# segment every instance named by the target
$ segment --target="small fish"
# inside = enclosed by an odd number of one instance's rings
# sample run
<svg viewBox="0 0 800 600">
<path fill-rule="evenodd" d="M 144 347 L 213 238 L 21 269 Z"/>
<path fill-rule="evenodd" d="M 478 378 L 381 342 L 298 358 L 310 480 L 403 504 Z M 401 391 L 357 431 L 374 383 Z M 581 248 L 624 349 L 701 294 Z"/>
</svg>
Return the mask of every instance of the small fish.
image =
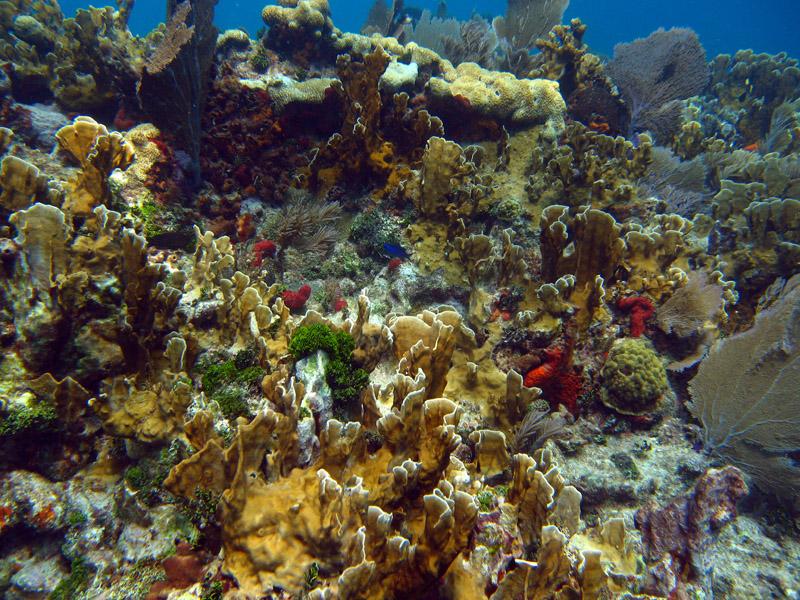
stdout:
<svg viewBox="0 0 800 600">
<path fill-rule="evenodd" d="M 384 243 L 383 246 L 384 251 L 390 256 L 404 259 L 409 257 L 408 252 L 400 246 L 398 245 L 388 243 Z"/>
<path fill-rule="evenodd" d="M 759 142 L 755 142 L 750 144 L 743 147 L 743 150 L 751 152 L 757 152 L 759 149 Z"/>
</svg>

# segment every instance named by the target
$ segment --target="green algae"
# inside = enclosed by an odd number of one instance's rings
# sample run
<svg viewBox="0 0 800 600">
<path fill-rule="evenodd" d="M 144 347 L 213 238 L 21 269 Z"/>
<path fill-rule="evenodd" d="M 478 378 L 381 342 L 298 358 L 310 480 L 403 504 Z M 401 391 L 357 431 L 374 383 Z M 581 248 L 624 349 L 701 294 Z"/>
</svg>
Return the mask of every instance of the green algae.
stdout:
<svg viewBox="0 0 800 600">
<path fill-rule="evenodd" d="M 170 447 L 161 449 L 157 455 L 146 457 L 125 470 L 124 478 L 129 487 L 138 493 L 143 502 L 148 505 L 153 505 L 159 502 L 164 494 L 163 483 L 173 467 L 186 457 L 186 448 L 180 443 L 174 442 Z"/>
<path fill-rule="evenodd" d="M 306 326 L 301 326 L 295 332 L 289 344 L 289 350 L 296 360 L 300 359 L 321 350 L 325 352 L 330 358 L 325 370 L 326 381 L 331 388 L 334 404 L 343 405 L 357 399 L 360 393 L 369 381 L 369 375 L 364 369 L 356 367 L 353 363 L 352 354 L 355 347 L 354 341 L 350 335 L 342 331 L 336 331 L 322 324 L 313 324 Z"/>
<path fill-rule="evenodd" d="M 83 558 L 79 557 L 72 561 L 70 575 L 60 581 L 54 590 L 49 596 L 50 600 L 72 600 L 78 598 L 83 591 L 88 586 L 90 573 L 88 566 Z"/>
<path fill-rule="evenodd" d="M 157 219 L 163 208 L 153 201 L 149 200 L 145 200 L 141 205 L 131 207 L 129 211 L 143 222 L 143 232 L 145 237 L 149 240 L 165 232 L 164 228 L 157 223 Z"/>
<path fill-rule="evenodd" d="M 0 437 L 9 437 L 50 430 L 57 424 L 57 414 L 54 406 L 47 403 L 36 403 L 29 406 L 18 404 L 11 405 L 6 413 L 0 420 Z"/>
<path fill-rule="evenodd" d="M 207 365 L 201 379 L 203 389 L 210 399 L 218 404 L 223 415 L 230 420 L 235 420 L 238 416 L 250 417 L 251 413 L 247 403 L 247 398 L 252 389 L 261 381 L 265 373 L 264 369 L 254 364 L 258 358 L 253 350 L 247 349 L 238 352 L 234 358 L 221 363 Z"/>
</svg>

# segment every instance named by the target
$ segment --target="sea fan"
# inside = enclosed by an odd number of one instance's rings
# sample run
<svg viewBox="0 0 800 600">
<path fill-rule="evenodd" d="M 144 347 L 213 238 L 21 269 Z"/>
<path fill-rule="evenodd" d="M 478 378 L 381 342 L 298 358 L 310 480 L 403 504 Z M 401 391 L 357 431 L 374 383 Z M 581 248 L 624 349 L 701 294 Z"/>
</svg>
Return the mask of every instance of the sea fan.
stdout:
<svg viewBox="0 0 800 600">
<path fill-rule="evenodd" d="M 705 189 L 706 169 L 702 159 L 698 157 L 688 161 L 682 161 L 667 148 L 657 146 L 652 149 L 652 161 L 645 176 L 638 181 L 641 194 L 656 197 L 666 203 L 668 211 L 691 219 L 697 213 L 709 213 L 710 206 L 707 201 L 709 195 Z"/>
<path fill-rule="evenodd" d="M 695 32 L 685 28 L 674 28 L 667 31 L 659 29 L 646 38 L 615 46 L 613 61 L 608 62 L 608 72 L 614 82 L 620 89 L 631 110 L 629 137 L 644 131 L 652 131 L 659 143 L 665 144 L 670 141 L 679 121 L 682 105 L 679 101 L 701 93 L 708 83 L 709 75 L 705 52 Z"/>
<path fill-rule="evenodd" d="M 662 305 L 656 310 L 656 319 L 660 328 L 667 333 L 673 333 L 680 337 L 687 337 L 697 332 L 707 320 L 711 320 L 721 309 L 723 300 L 723 286 L 710 282 L 706 274 L 694 272 L 689 276 L 689 280 L 685 286 L 679 289 Z"/>
<path fill-rule="evenodd" d="M 688 406 L 691 413 L 701 421 L 704 429 L 704 442 L 708 449 L 749 473 L 758 485 L 786 497 L 795 497 L 800 488 L 800 467 L 791 455 L 800 451 L 800 322 L 800 275 L 795 275 L 786 285 L 772 306 L 759 313 L 751 329 L 716 343 L 689 384 L 692 399 Z"/>
</svg>

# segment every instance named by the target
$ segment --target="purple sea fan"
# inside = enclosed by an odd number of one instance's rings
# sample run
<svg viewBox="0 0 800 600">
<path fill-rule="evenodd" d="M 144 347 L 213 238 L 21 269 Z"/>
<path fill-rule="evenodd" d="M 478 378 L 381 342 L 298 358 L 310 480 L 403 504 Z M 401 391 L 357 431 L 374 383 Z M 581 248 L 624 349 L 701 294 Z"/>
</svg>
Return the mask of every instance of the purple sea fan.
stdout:
<svg viewBox="0 0 800 600">
<path fill-rule="evenodd" d="M 660 143 L 667 144 L 676 130 L 680 117 L 681 101 L 702 92 L 708 83 L 709 73 L 705 51 L 694 31 L 686 28 L 675 28 L 668 30 L 659 29 L 647 37 L 630 42 L 616 45 L 613 60 L 608 63 L 607 72 L 621 91 L 631 111 L 629 136 L 649 129 Z"/>
</svg>

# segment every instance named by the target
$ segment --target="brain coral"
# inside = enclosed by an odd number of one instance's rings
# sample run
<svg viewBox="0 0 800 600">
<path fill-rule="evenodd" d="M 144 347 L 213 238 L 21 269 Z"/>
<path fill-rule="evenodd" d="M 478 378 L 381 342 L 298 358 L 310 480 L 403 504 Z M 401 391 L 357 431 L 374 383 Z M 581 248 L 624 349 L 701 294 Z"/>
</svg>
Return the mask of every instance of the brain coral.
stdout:
<svg viewBox="0 0 800 600">
<path fill-rule="evenodd" d="M 622 414 L 641 415 L 654 411 L 668 386 L 665 368 L 658 356 L 644 340 L 632 338 L 616 340 L 610 351 L 602 372 L 603 384 L 601 391 L 601 399 L 604 404 Z"/>
</svg>

